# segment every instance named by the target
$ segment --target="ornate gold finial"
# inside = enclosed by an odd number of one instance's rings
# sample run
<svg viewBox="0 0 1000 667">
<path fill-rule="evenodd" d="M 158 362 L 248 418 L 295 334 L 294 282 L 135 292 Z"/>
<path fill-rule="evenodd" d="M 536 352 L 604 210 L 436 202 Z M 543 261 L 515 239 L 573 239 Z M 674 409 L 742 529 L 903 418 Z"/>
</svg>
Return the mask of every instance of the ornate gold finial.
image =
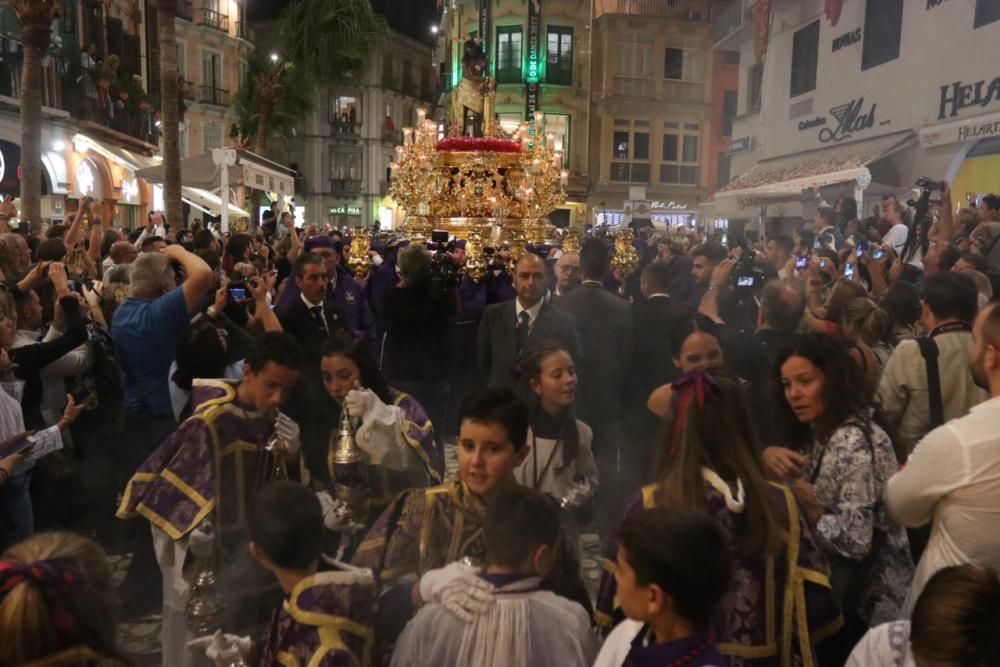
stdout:
<svg viewBox="0 0 1000 667">
<path fill-rule="evenodd" d="M 632 274 L 638 267 L 639 259 L 636 250 L 632 244 L 633 236 L 631 229 L 625 228 L 619 231 L 615 239 L 614 250 L 614 257 L 611 264 L 612 271 L 617 278 L 623 280 Z"/>
<path fill-rule="evenodd" d="M 580 233 L 578 228 L 567 228 L 562 244 L 563 251 L 567 253 L 580 253 Z"/>
<path fill-rule="evenodd" d="M 348 267 L 354 275 L 356 277 L 360 278 L 367 275 L 372 266 L 372 261 L 369 251 L 371 240 L 368 231 L 363 228 L 356 228 L 353 233 L 350 249 L 350 255 L 348 259 Z"/>
</svg>

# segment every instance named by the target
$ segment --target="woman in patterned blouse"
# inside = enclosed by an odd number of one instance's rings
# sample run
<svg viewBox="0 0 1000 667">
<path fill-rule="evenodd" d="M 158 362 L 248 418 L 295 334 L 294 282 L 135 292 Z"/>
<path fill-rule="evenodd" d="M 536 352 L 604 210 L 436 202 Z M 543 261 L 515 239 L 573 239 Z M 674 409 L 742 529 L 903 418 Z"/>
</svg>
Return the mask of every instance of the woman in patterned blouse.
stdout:
<svg viewBox="0 0 1000 667">
<path fill-rule="evenodd" d="M 831 336 L 811 334 L 796 339 L 777 355 L 775 371 L 777 418 L 786 426 L 790 443 L 801 447 L 799 452 L 773 446 L 764 452 L 770 470 L 790 485 L 833 565 L 833 586 L 842 604 L 846 623 L 844 632 L 829 645 L 840 661 L 829 664 L 841 664 L 852 646 L 867 628 L 896 619 L 914 569 L 904 528 L 890 520 L 882 499 L 886 482 L 900 468 L 891 438 L 873 417 L 872 396 L 846 349 Z"/>
</svg>

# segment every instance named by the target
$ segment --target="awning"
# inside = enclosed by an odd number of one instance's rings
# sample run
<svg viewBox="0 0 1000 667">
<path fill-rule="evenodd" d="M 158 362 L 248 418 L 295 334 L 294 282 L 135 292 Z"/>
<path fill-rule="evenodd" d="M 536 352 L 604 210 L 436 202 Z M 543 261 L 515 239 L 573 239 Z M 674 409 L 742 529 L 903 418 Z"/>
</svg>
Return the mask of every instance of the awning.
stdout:
<svg viewBox="0 0 1000 667">
<path fill-rule="evenodd" d="M 182 186 L 182 200 L 197 209 L 214 216 L 221 216 L 222 212 L 222 199 L 217 195 L 209 191 L 197 188 Z M 249 213 L 228 201 L 229 217 L 244 217 L 249 218 Z"/>
<path fill-rule="evenodd" d="M 755 215 L 754 210 L 773 203 L 797 201 L 805 188 L 817 188 L 857 181 L 868 187 L 872 180 L 871 165 L 898 152 L 916 146 L 916 136 L 911 130 L 869 140 L 815 150 L 761 162 L 715 193 L 716 216 L 734 216 L 749 208 L 745 215 Z M 882 185 L 894 188 L 902 184 L 890 182 Z"/>
<path fill-rule="evenodd" d="M 92 151 L 132 172 L 138 172 L 146 168 L 155 167 L 159 159 L 131 151 L 116 145 L 96 139 L 87 135 L 77 133 L 73 136 L 73 142 L 74 150 L 79 153 Z"/>
<path fill-rule="evenodd" d="M 237 150 L 237 164 L 229 168 L 229 186 L 245 186 L 290 197 L 294 195 L 294 180 L 295 172 L 249 151 Z M 181 165 L 182 185 L 207 191 L 217 191 L 221 186 L 220 166 L 215 164 L 211 151 L 200 155 L 182 160 Z M 165 168 L 162 163 L 138 171 L 137 175 L 148 182 L 161 183 L 165 182 Z"/>
</svg>

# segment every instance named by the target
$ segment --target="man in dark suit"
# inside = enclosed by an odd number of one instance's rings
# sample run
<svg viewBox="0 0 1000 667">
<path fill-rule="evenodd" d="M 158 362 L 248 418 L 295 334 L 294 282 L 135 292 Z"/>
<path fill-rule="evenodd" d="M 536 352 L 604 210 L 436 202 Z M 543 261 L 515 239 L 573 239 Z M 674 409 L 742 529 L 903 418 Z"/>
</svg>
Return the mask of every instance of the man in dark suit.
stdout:
<svg viewBox="0 0 1000 667">
<path fill-rule="evenodd" d="M 284 331 L 295 338 L 303 350 L 303 371 L 291 397 L 287 413 L 302 427 L 301 437 L 308 467 L 315 476 L 326 470 L 325 460 L 326 444 L 330 430 L 335 427 L 330 418 L 335 412 L 328 409 L 330 400 L 323 385 L 321 374 L 321 348 L 331 334 L 346 329 L 346 319 L 342 311 L 327 297 L 329 281 L 325 259 L 319 255 L 307 252 L 298 257 L 293 266 L 292 280 L 300 293 L 297 298 L 284 304 L 277 312 Z"/>
<path fill-rule="evenodd" d="M 610 252 L 602 240 L 592 238 L 584 240 L 579 255 L 582 283 L 578 288 L 554 299 L 554 305 L 575 317 L 583 348 L 584 361 L 576 363 L 580 382 L 576 412 L 595 431 L 595 438 L 609 428 L 619 426 L 623 415 L 625 383 L 632 357 L 633 335 L 632 315 L 628 302 L 606 290 L 603 283 L 610 267 Z"/>
<path fill-rule="evenodd" d="M 677 378 L 680 372 L 672 361 L 672 352 L 670 348 L 670 332 L 683 320 L 690 317 L 690 312 L 673 301 L 668 294 L 672 278 L 671 266 L 665 262 L 653 262 L 642 271 L 640 283 L 644 299 L 631 305 L 635 335 L 634 355 L 632 365 L 633 370 L 630 385 L 630 404 L 643 411 L 651 391 Z"/>
<path fill-rule="evenodd" d="M 626 382 L 632 357 L 633 329 L 631 310 L 628 302 L 608 291 L 603 282 L 611 268 L 609 248 L 600 239 L 590 238 L 583 241 L 579 254 L 582 283 L 578 288 L 554 300 L 555 306 L 575 316 L 583 347 L 583 361 L 576 364 L 579 382 L 577 403 L 575 409 L 576 415 L 593 429 L 593 449 L 601 474 L 597 505 L 604 507 L 618 507 L 629 489 L 634 488 L 640 481 L 633 465 L 631 453 L 622 450 L 624 443 L 624 406 Z"/>
<path fill-rule="evenodd" d="M 511 372 L 525 350 L 542 341 L 553 340 L 565 345 L 578 365 L 582 359 L 582 350 L 574 318 L 551 305 L 546 304 L 544 299 L 547 289 L 545 262 L 540 257 L 531 253 L 527 253 L 516 263 L 513 282 L 517 295 L 514 300 L 490 305 L 484 311 L 478 328 L 477 354 L 481 375 L 489 385 L 515 387 L 516 380 Z"/>
</svg>

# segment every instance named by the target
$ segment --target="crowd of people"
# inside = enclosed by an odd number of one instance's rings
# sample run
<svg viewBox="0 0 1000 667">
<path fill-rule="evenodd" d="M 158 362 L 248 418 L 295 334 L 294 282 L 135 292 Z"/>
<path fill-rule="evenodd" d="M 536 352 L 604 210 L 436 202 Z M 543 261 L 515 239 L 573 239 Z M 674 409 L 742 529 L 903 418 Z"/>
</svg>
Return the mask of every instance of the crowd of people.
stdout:
<svg viewBox="0 0 1000 667">
<path fill-rule="evenodd" d="M 611 237 L 599 229 L 578 243 L 489 248 L 484 279 L 467 276 L 463 241 L 423 242 L 376 234 L 366 262 L 351 262 L 351 232 L 297 226 L 275 205 L 253 234 L 222 233 L 214 226 L 177 228 L 153 211 L 142 229 L 125 233 L 94 217 L 87 199 L 65 225 L 0 234 L 0 666 L 132 664 L 116 643 L 116 622 L 161 613 L 163 664 L 533 666 L 983 666 L 1000 664 L 1000 541 L 991 522 L 1000 498 L 1000 438 L 994 422 L 1000 403 L 1000 266 L 992 253 L 1000 232 L 1000 197 L 985 196 L 975 209 L 954 210 L 947 184 L 925 184 L 924 198 L 906 207 L 890 196 L 864 221 L 851 197 L 817 202 L 815 219 L 790 236 L 773 235 L 754 242 L 637 225 L 635 271 L 614 273 Z M 606 554 L 598 590 L 588 590 L 581 571 L 581 534 L 598 532 Z M 113 583 L 107 553 L 129 555 L 125 581 Z M 209 567 L 218 583 L 207 593 L 193 585 Z"/>
</svg>

